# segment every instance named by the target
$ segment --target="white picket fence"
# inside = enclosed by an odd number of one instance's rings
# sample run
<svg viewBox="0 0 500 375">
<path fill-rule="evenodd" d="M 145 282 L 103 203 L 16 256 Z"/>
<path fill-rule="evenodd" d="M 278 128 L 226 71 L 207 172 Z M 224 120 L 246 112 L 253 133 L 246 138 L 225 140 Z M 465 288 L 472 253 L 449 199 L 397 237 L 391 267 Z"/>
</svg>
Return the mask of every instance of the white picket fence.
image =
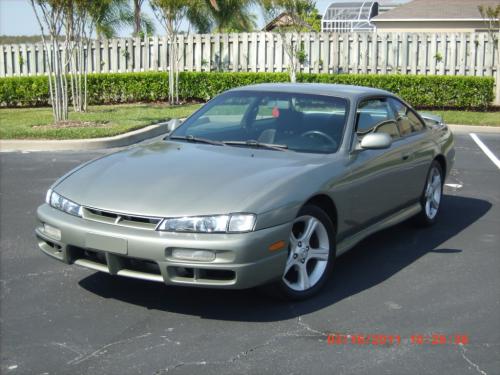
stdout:
<svg viewBox="0 0 500 375">
<path fill-rule="evenodd" d="M 384 73 L 494 76 L 499 64 L 496 57 L 496 46 L 489 42 L 487 33 L 352 33 L 348 34 L 326 33 L 303 33 L 297 36 L 287 35 L 286 38 L 302 45 L 306 54 L 306 60 L 301 67 L 301 72 L 328 73 Z M 278 33 L 254 33 L 208 34 L 184 34 L 178 36 L 181 71 L 279 72 L 287 71 L 288 58 L 283 47 L 283 41 Z M 93 41 L 85 56 L 90 72 L 113 72 L 168 71 L 167 37 L 152 37 L 148 38 L 127 38 Z M 21 44 L 17 45 L 0 45 L 0 77 L 38 75 L 47 74 L 45 55 L 42 44 Z"/>
</svg>

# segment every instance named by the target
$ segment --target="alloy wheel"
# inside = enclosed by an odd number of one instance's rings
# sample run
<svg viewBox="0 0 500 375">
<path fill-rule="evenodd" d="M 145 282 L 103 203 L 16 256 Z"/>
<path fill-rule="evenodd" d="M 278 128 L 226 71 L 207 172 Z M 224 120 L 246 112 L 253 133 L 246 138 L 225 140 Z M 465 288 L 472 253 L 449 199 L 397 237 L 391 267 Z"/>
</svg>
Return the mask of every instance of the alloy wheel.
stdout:
<svg viewBox="0 0 500 375">
<path fill-rule="evenodd" d="M 441 200 L 442 190 L 442 183 L 441 174 L 439 170 L 434 166 L 431 170 L 427 183 L 425 194 L 425 212 L 428 218 L 432 220 L 436 216 L 439 209 L 439 205 Z"/>
<path fill-rule="evenodd" d="M 297 218 L 293 223 L 289 243 L 289 253 L 282 279 L 285 284 L 294 291 L 305 291 L 315 286 L 324 274 L 327 267 L 330 250 L 330 244 L 327 230 L 320 220 L 311 215 L 305 215 Z"/>
</svg>

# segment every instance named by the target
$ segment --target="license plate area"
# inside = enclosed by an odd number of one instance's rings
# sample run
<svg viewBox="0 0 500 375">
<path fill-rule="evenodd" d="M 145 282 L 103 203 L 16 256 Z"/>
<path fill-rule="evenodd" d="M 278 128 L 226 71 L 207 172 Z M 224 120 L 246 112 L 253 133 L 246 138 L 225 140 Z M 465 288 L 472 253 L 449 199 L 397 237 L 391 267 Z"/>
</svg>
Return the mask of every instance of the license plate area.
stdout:
<svg viewBox="0 0 500 375">
<path fill-rule="evenodd" d="M 128 252 L 128 245 L 127 240 L 120 238 L 108 236 L 92 233 L 87 233 L 86 238 L 86 248 L 91 249 L 109 252 L 119 254 L 126 255 Z"/>
</svg>

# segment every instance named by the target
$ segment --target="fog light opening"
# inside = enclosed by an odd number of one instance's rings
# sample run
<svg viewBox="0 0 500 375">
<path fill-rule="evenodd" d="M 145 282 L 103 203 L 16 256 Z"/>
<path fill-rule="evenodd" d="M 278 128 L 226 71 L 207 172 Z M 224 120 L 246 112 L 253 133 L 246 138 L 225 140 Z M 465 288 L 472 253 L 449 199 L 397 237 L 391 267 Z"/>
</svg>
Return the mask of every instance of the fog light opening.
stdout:
<svg viewBox="0 0 500 375">
<path fill-rule="evenodd" d="M 180 260 L 195 261 L 209 262 L 215 260 L 216 256 L 215 252 L 207 250 L 180 249 L 173 249 L 171 254 L 173 258 Z"/>
<path fill-rule="evenodd" d="M 188 278 L 193 279 L 194 277 L 194 269 L 192 268 L 176 267 L 174 268 L 175 270 L 176 276 L 184 278 Z"/>
</svg>

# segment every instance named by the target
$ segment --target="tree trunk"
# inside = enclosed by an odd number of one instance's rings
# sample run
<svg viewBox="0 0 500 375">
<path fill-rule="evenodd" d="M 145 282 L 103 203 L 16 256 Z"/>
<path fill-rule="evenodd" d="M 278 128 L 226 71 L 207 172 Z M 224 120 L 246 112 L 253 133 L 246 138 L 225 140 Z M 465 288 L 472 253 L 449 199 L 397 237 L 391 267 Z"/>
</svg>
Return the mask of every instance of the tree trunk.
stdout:
<svg viewBox="0 0 500 375">
<path fill-rule="evenodd" d="M 175 92 L 174 88 L 175 76 L 174 59 L 173 52 L 173 45 L 172 36 L 169 36 L 169 77 L 168 75 L 169 83 L 169 92 L 168 96 L 169 104 L 173 104 L 174 102 Z"/>
<path fill-rule="evenodd" d="M 497 55 L 496 71 L 495 88 L 495 96 L 494 103 L 496 106 L 500 106 L 500 38 L 497 37 L 496 41 Z"/>
<path fill-rule="evenodd" d="M 78 106 L 77 99 L 78 101 L 76 90 L 77 90 L 76 73 L 75 65 L 76 63 L 75 50 L 71 55 L 70 77 L 70 84 L 72 101 L 73 107 L 73 109 L 76 113 L 78 110 Z"/>
<path fill-rule="evenodd" d="M 87 92 L 87 84 L 88 64 L 88 59 L 86 58 L 84 50 L 83 52 L 82 50 L 83 57 L 84 77 L 83 92 L 84 90 L 83 99 L 83 111 L 86 112 L 87 110 L 88 97 Z M 86 49 L 88 55 L 90 52 L 90 44 L 88 40 L 86 40 Z"/>
<path fill-rule="evenodd" d="M 134 36 L 138 36 L 141 30 L 141 0 L 134 0 Z"/>
</svg>

